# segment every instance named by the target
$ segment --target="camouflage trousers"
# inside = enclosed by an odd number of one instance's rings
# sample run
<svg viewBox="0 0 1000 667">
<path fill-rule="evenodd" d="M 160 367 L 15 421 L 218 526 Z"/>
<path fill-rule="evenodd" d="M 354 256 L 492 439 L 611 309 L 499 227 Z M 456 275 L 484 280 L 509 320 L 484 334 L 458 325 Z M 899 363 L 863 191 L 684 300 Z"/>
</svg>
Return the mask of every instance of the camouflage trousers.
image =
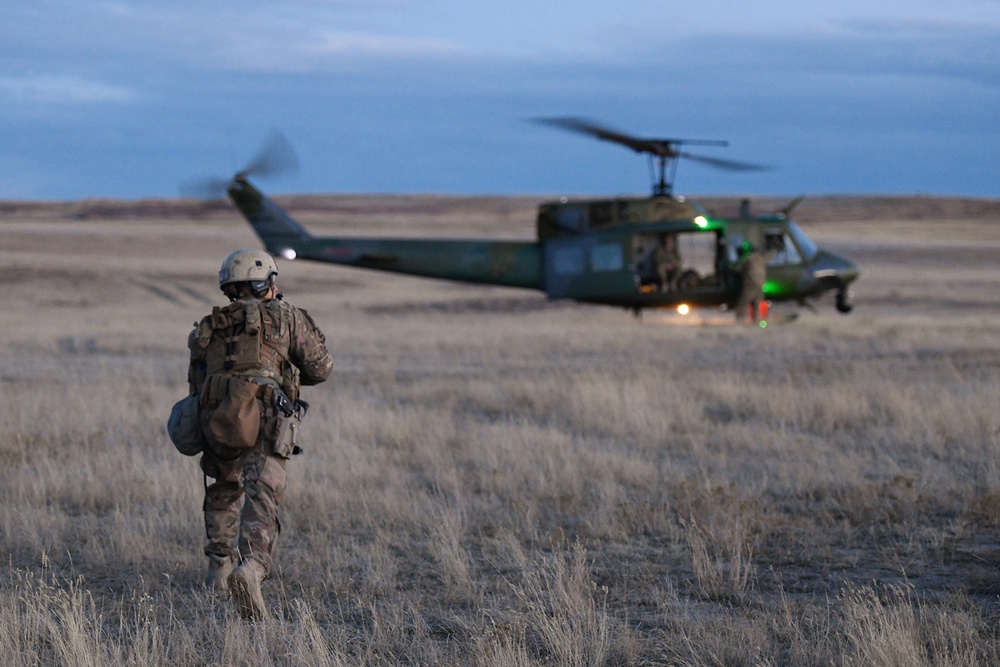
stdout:
<svg viewBox="0 0 1000 667">
<path fill-rule="evenodd" d="M 268 453 L 259 445 L 254 448 L 240 453 L 233 459 L 222 458 L 206 450 L 201 459 L 202 471 L 216 481 L 206 487 L 204 506 L 205 523 L 207 540 L 205 554 L 209 556 L 230 557 L 237 563 L 244 559 L 253 559 L 264 567 L 265 574 L 271 571 L 273 564 L 271 553 L 280 530 L 278 510 L 284 496 L 287 460 Z"/>
<path fill-rule="evenodd" d="M 750 286 L 741 289 L 734 311 L 738 322 L 743 322 L 750 321 L 756 323 L 760 321 L 761 303 L 764 299 L 762 289 L 758 286 Z"/>
</svg>

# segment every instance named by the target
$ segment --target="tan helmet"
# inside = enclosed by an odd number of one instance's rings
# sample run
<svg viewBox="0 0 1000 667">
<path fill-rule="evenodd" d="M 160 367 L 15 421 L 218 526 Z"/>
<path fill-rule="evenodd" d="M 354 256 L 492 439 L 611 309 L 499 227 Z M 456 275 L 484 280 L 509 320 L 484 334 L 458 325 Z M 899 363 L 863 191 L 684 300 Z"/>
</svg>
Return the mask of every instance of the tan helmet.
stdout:
<svg viewBox="0 0 1000 667">
<path fill-rule="evenodd" d="M 219 286 L 222 287 L 228 284 L 240 282 L 251 282 L 268 281 L 272 275 L 276 276 L 278 272 L 277 267 L 272 257 L 264 250 L 252 249 L 240 249 L 233 252 L 224 259 L 219 272 Z"/>
</svg>

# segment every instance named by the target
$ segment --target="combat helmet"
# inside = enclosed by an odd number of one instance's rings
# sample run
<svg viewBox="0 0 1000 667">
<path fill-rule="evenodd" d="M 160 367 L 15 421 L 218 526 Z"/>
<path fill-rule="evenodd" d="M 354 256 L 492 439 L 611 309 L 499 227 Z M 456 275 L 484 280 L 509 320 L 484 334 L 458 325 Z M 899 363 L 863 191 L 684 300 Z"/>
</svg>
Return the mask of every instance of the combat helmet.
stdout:
<svg viewBox="0 0 1000 667">
<path fill-rule="evenodd" d="M 259 249 L 250 248 L 236 250 L 231 253 L 223 260 L 219 273 L 219 286 L 225 293 L 227 285 L 244 282 L 249 283 L 254 292 L 268 288 L 273 281 L 273 276 L 277 276 L 278 272 L 277 267 L 272 257 L 266 252 Z"/>
</svg>

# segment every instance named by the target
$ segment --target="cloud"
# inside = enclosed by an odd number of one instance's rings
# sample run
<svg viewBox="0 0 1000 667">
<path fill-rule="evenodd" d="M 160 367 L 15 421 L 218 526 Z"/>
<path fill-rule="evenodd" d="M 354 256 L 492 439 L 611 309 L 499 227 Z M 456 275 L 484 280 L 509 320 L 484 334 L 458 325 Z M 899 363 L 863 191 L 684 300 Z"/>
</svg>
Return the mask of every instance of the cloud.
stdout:
<svg viewBox="0 0 1000 667">
<path fill-rule="evenodd" d="M 349 54 L 362 56 L 417 57 L 431 57 L 459 54 L 465 50 L 459 45 L 448 40 L 401 37 L 382 34 L 367 34 L 336 31 L 322 31 L 312 37 L 311 43 L 304 44 L 301 48 L 303 52 L 333 55 Z"/>
<path fill-rule="evenodd" d="M 578 11 L 597 0 L 570 6 L 555 0 L 514 0 L 485 12 L 458 0 L 301 0 L 208 4 L 191 0 L 38 1 L 0 7 L 0 23 L 15 27 L 0 45 L 0 133 L 9 138 L 2 154 L 37 157 L 38 184 L 0 181 L 0 192 L 52 196 L 172 194 L 170 174 L 213 173 L 214 160 L 226 152 L 224 133 L 255 138 L 263 127 L 277 126 L 299 140 L 305 173 L 294 187 L 460 191 L 631 191 L 644 186 L 644 165 L 631 154 L 522 123 L 527 116 L 573 114 L 590 116 L 628 131 L 731 139 L 731 158 L 781 165 L 781 171 L 722 177 L 696 164 L 682 166 L 681 187 L 688 191 L 854 191 L 860 188 L 995 193 L 996 158 L 985 147 L 996 143 L 995 109 L 1000 95 L 1000 23 L 990 11 L 978 22 L 910 13 L 840 11 L 846 0 L 819 16 L 808 6 L 780 0 L 792 17 L 726 13 L 724 0 L 704 0 L 727 18 L 665 11 L 662 0 L 637 0 L 626 9 L 602 2 L 599 21 Z M 385 158 L 391 156 L 392 178 L 387 178 Z"/>
<path fill-rule="evenodd" d="M 136 101 L 136 94 L 127 88 L 72 75 L 23 75 L 21 76 L 0 76 L 0 99 L 9 104 L 60 105 L 81 105 L 126 104 Z"/>
<path fill-rule="evenodd" d="M 174 69 L 178 65 L 191 72 L 291 73 L 302 74 L 352 70 L 362 63 L 383 64 L 388 60 L 433 60 L 463 55 L 470 50 L 458 39 L 416 31 L 401 17 L 382 26 L 379 19 L 385 13 L 396 15 L 400 9 L 381 11 L 384 5 L 392 6 L 396 0 L 367 7 L 357 0 L 298 2 L 275 7 L 253 0 L 234 13 L 199 4 L 181 5 L 154 3 L 150 5 L 106 4 L 80 17 L 84 23 L 101 23 L 101 30 L 73 37 L 68 47 L 51 46 L 43 57 L 58 57 L 67 49 L 93 57 L 96 52 L 110 57 L 107 67 L 128 68 L 130 63 L 153 69 Z M 38 39 L 35 43 L 60 44 L 66 41 Z M 53 34 L 49 25 L 37 28 L 44 33 Z M 115 34 L 115 40 L 106 39 L 109 34 Z"/>
<path fill-rule="evenodd" d="M 929 76 L 966 81 L 992 87 L 1000 83 L 1000 27 L 986 23 L 982 25 L 957 24 L 945 22 L 870 22 L 853 24 L 856 42 L 863 51 L 871 54 L 868 62 L 881 63 L 881 72 L 913 76 Z"/>
<path fill-rule="evenodd" d="M 844 21 L 832 27 L 778 35 L 719 34 L 678 40 L 658 40 L 652 48 L 632 51 L 632 55 L 645 62 L 672 62 L 675 67 L 695 72 L 710 70 L 732 72 L 756 77 L 782 74 L 843 75 L 869 79 L 884 76 L 898 76 L 960 80 L 994 87 L 1000 80 L 1000 26 L 988 24 L 974 25 L 940 21 L 869 21 Z"/>
<path fill-rule="evenodd" d="M 359 67 L 373 69 L 384 68 L 387 62 L 407 63 L 418 62 L 435 62 L 470 55 L 461 45 L 442 39 L 411 37 L 381 33 L 354 32 L 319 28 L 306 30 L 297 35 L 261 35 L 258 39 L 247 40 L 244 34 L 227 34 L 200 51 L 208 56 L 204 61 L 192 62 L 190 66 L 204 67 L 207 60 L 215 70 L 257 73 L 278 73 L 315 74 L 357 71 Z"/>
</svg>

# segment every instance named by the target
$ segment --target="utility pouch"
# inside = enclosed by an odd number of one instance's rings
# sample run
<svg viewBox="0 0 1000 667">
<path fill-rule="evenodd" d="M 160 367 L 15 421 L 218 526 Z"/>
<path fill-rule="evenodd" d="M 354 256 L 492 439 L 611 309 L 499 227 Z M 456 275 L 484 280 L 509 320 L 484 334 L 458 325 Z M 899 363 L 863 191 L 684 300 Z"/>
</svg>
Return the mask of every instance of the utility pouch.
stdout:
<svg viewBox="0 0 1000 667">
<path fill-rule="evenodd" d="M 297 446 L 298 432 L 301 425 L 301 421 L 297 412 L 289 416 L 279 413 L 277 416 L 277 434 L 276 439 L 273 445 L 273 453 L 277 456 L 286 459 L 290 458 L 299 448 Z"/>
<path fill-rule="evenodd" d="M 213 439 L 223 445 L 238 449 L 252 448 L 256 443 L 260 429 L 261 414 L 257 396 L 260 385 L 253 381 L 237 377 L 228 378 L 228 386 L 225 396 L 214 410 L 209 420 L 208 429 Z"/>
<path fill-rule="evenodd" d="M 168 434 L 173 444 L 180 453 L 189 456 L 193 456 L 205 450 L 206 441 L 199 424 L 199 408 L 200 396 L 195 392 L 174 404 L 167 422 Z"/>
</svg>

